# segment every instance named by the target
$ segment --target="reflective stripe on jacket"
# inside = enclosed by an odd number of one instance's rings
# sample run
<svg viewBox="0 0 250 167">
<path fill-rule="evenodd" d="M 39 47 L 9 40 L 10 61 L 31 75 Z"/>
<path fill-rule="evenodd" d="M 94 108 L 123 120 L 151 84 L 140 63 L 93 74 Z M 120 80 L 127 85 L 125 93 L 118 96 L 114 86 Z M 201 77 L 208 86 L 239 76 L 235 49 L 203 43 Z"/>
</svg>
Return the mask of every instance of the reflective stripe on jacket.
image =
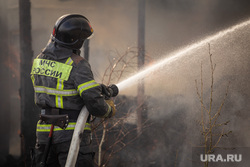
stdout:
<svg viewBox="0 0 250 167">
<path fill-rule="evenodd" d="M 80 110 L 85 104 L 90 114 L 98 117 L 102 117 L 107 115 L 111 112 L 111 108 L 105 101 L 101 93 L 101 86 L 94 80 L 92 72 L 89 64 L 86 60 L 79 56 L 74 54 L 66 59 L 64 59 L 57 61 L 48 59 L 51 57 L 41 54 L 34 60 L 31 72 L 31 76 L 35 93 L 35 102 L 39 107 L 44 108 L 58 108 L 70 110 Z"/>
<path fill-rule="evenodd" d="M 37 126 L 37 132 L 50 132 L 51 124 L 42 124 L 38 123 Z M 54 127 L 54 131 L 69 130 L 74 130 L 75 128 L 76 122 L 69 122 L 68 127 L 67 125 L 66 129 L 63 129 L 57 126 Z M 88 122 L 87 124 L 86 122 L 84 130 L 88 130 L 91 131 L 91 126 Z"/>
<path fill-rule="evenodd" d="M 104 98 L 101 94 L 101 86 L 94 80 L 90 65 L 85 59 L 69 51 L 64 48 L 60 48 L 56 50 L 57 48 L 50 43 L 47 47 L 48 49 L 44 51 L 34 59 L 32 68 L 31 73 L 31 77 L 33 84 L 35 95 L 35 103 L 41 108 L 56 108 L 68 110 L 75 110 L 80 111 L 85 104 L 90 114 L 94 116 L 100 117 L 104 117 L 108 116 L 111 112 L 111 107 L 105 102 Z M 68 127 L 64 130 L 56 126 L 55 125 L 53 136 L 53 143 L 63 142 L 71 140 L 76 120 L 71 119 Z M 46 142 L 51 125 L 47 124 L 43 124 L 37 123 L 37 137 L 40 143 Z M 85 126 L 85 131 L 90 133 L 91 127 L 87 122 Z M 62 56 L 56 57 L 54 51 L 57 53 L 59 49 Z M 68 55 L 67 57 L 66 52 Z"/>
</svg>

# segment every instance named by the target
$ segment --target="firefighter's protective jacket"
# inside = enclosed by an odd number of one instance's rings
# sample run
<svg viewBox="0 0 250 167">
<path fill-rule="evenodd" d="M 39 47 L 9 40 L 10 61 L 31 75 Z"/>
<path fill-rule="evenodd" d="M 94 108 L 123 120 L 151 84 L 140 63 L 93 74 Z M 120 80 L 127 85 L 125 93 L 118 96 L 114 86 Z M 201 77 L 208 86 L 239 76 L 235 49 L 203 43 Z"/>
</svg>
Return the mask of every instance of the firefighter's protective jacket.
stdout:
<svg viewBox="0 0 250 167">
<path fill-rule="evenodd" d="M 35 95 L 35 102 L 41 109 L 52 108 L 57 108 L 68 111 L 80 112 L 81 108 L 85 105 L 91 115 L 99 117 L 108 117 L 112 113 L 111 108 L 105 101 L 103 96 L 101 94 L 101 86 L 95 82 L 89 63 L 83 58 L 73 53 L 71 49 L 64 48 L 50 41 L 44 50 L 34 59 L 31 74 L 31 78 L 33 83 Z M 58 143 L 71 140 L 76 121 L 71 119 L 69 124 L 65 130 L 62 129 L 56 126 L 54 129 L 53 139 L 53 143 Z M 37 127 L 37 136 L 40 143 L 46 142 L 51 125 L 38 122 Z M 90 125 L 86 122 L 85 131 L 90 130 Z"/>
</svg>

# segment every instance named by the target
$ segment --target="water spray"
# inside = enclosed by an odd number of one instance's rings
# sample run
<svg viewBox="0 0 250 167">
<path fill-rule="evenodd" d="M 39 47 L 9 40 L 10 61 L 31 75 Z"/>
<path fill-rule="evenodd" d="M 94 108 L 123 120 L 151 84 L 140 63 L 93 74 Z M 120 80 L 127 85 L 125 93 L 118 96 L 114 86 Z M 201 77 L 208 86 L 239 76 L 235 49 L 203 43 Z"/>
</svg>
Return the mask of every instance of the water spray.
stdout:
<svg viewBox="0 0 250 167">
<path fill-rule="evenodd" d="M 138 82 L 135 82 L 146 77 L 146 75 L 147 75 L 153 72 L 166 65 L 174 62 L 186 55 L 188 54 L 185 54 L 204 45 L 211 42 L 216 40 L 239 29 L 244 27 L 250 24 L 250 20 L 246 20 L 248 21 L 243 22 L 224 30 L 220 31 L 217 33 L 213 35 L 207 37 L 202 40 L 187 46 L 182 49 L 178 51 L 176 51 L 168 55 L 167 56 L 165 59 L 159 61 L 155 64 L 151 66 L 146 68 L 134 75 L 128 78 L 117 84 L 117 86 L 121 92 L 122 91 L 129 86 Z"/>
<path fill-rule="evenodd" d="M 239 29 L 250 24 L 250 20 L 244 22 L 231 27 L 225 30 L 223 30 L 202 40 L 190 45 L 189 45 L 182 49 L 176 52 L 174 52 L 168 55 L 165 59 L 161 60 L 157 63 L 150 67 L 146 68 L 138 73 L 121 82 L 116 85 L 112 85 L 106 88 L 107 92 L 108 91 L 107 95 L 110 95 L 110 97 L 116 96 L 118 94 L 119 90 L 122 90 L 133 84 L 134 84 L 139 80 L 143 78 L 147 75 L 157 70 L 165 65 L 169 64 L 181 58 L 187 54 L 185 53 L 187 53 L 204 45 L 220 38 Z M 81 140 L 81 137 L 84 130 L 84 126 L 88 117 L 89 113 L 86 107 L 84 106 L 81 111 L 78 117 L 71 143 L 70 148 L 65 167 L 70 167 L 75 166 Z M 104 94 L 106 94 L 105 91 Z"/>
</svg>

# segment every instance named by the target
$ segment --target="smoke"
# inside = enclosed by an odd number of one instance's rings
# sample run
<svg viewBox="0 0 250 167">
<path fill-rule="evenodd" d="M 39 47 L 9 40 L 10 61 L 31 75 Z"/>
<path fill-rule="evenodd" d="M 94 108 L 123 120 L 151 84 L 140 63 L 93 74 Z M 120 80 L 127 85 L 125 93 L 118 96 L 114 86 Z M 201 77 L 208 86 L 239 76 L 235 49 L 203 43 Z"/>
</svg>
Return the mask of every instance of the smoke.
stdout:
<svg viewBox="0 0 250 167">
<path fill-rule="evenodd" d="M 164 135 L 159 134 L 162 140 L 158 140 L 159 144 L 152 135 L 149 141 L 155 141 L 156 148 L 152 154 L 151 163 L 157 156 L 161 156 L 172 162 L 171 158 L 176 154 L 176 150 L 179 150 L 177 161 L 179 166 L 185 166 L 187 153 L 190 151 L 190 141 L 197 144 L 199 143 L 199 127 L 195 122 L 199 117 L 199 109 L 200 105 L 196 94 L 195 81 L 200 79 L 200 63 L 203 63 L 204 85 L 206 96 L 206 100 L 208 100 L 210 81 L 211 81 L 208 51 L 208 46 L 203 47 L 190 54 L 190 59 L 184 60 L 178 63 L 171 65 L 171 69 L 167 70 L 163 69 L 146 81 L 146 94 L 154 99 L 148 102 L 154 110 L 148 114 L 151 119 L 162 123 L 159 129 L 164 125 L 165 129 L 161 131 Z M 90 40 L 90 63 L 97 81 L 100 81 L 104 70 L 109 62 L 108 59 L 112 58 L 111 53 L 116 50 L 122 53 L 128 47 L 137 46 L 137 1 L 131 0 L 104 0 L 100 1 L 84 0 L 56 0 L 52 1 L 48 0 L 32 0 L 32 32 L 34 56 L 40 53 L 41 49 L 44 48 L 49 38 L 56 20 L 63 14 L 72 13 L 79 13 L 85 15 L 90 21 L 94 29 L 95 36 Z M 191 0 L 160 0 L 154 1 L 146 0 L 146 53 L 153 59 L 157 60 L 175 50 L 213 33 L 236 24 L 250 16 L 250 2 L 247 0 L 222 0 L 218 1 L 214 0 L 207 1 Z M 227 140 L 231 145 L 245 146 L 249 146 L 249 135 L 248 130 L 249 124 L 247 120 L 249 107 L 249 68 L 250 66 L 248 52 L 249 54 L 249 27 L 240 32 L 211 44 L 211 52 L 213 55 L 213 60 L 216 65 L 215 78 L 215 108 L 219 105 L 222 98 L 225 92 L 228 81 L 230 81 L 230 85 L 228 97 L 222 114 L 224 119 L 231 121 L 226 128 L 233 131 L 231 138 Z M 11 34 L 10 41 L 14 48 L 18 48 L 18 2 L 15 0 L 8 0 L 8 16 L 9 20 L 8 25 Z M 130 95 L 136 92 L 136 88 L 132 88 L 126 91 Z M 19 88 L 19 84 L 13 86 L 16 95 Z M 183 138 L 178 141 L 177 138 Z"/>
<path fill-rule="evenodd" d="M 146 40 L 148 41 L 147 48 L 149 55 L 163 55 L 167 51 L 175 50 L 179 47 L 190 43 L 208 35 L 217 32 L 222 29 L 226 28 L 236 23 L 245 18 L 249 17 L 249 11 L 246 10 L 250 5 L 248 1 L 218 1 L 214 0 L 210 1 L 201 1 L 196 0 L 192 1 L 160 1 L 151 4 L 147 6 L 147 10 L 146 31 L 148 32 L 146 35 Z"/>
<path fill-rule="evenodd" d="M 158 121 L 163 120 L 167 121 L 169 117 L 173 119 L 168 128 L 179 132 L 181 138 L 185 137 L 185 140 L 178 143 L 175 140 L 168 143 L 169 148 L 177 145 L 181 146 L 182 150 L 179 154 L 179 166 L 189 166 L 192 153 L 192 147 L 202 145 L 202 139 L 200 123 L 201 120 L 200 105 L 195 86 L 196 79 L 200 90 L 200 84 L 201 62 L 202 66 L 204 101 L 205 105 L 208 109 L 210 100 L 211 74 L 208 45 L 190 52 L 181 60 L 161 69 L 148 79 L 146 79 L 147 86 L 146 89 L 149 94 L 158 100 L 159 104 L 152 102 L 151 106 L 157 106 L 161 109 L 149 115 L 150 117 Z M 250 90 L 248 85 L 249 81 L 249 58 L 248 54 L 249 50 L 249 27 L 245 26 L 244 28 L 211 43 L 211 50 L 213 62 L 216 66 L 214 74 L 213 106 L 211 110 L 216 111 L 220 106 L 226 93 L 227 86 L 230 82 L 228 94 L 218 122 L 222 123 L 230 121 L 225 127 L 225 132 L 230 131 L 234 132 L 228 137 L 221 138 L 220 146 L 227 147 L 249 147 L 249 134 L 246 129 L 248 120 L 246 116 L 249 111 Z M 183 125 L 184 129 L 172 124 L 177 121 Z M 184 115 L 185 119 L 180 119 L 176 118 L 175 114 Z M 163 150 L 162 154 L 167 154 Z"/>
<path fill-rule="evenodd" d="M 97 80 L 100 80 L 103 72 L 108 63 L 108 58 L 112 57 L 110 52 L 117 50 L 123 52 L 129 47 L 137 46 L 137 1 L 132 0 L 124 1 L 94 1 L 90 0 L 84 1 L 77 0 L 65 1 L 40 1 L 36 0 L 32 2 L 32 19 L 34 56 L 37 55 L 46 44 L 48 40 L 55 22 L 61 15 L 68 13 L 79 13 L 85 15 L 90 21 L 94 29 L 94 36 L 90 42 L 90 62 Z M 186 1 L 180 0 L 176 1 L 164 0 L 146 1 L 146 51 L 148 55 L 155 59 L 159 58 L 167 52 L 173 51 L 182 46 L 184 46 L 195 40 L 200 39 L 223 28 L 227 28 L 245 18 L 249 12 L 248 10 L 239 10 L 247 7 L 247 1 L 228 1 L 223 4 L 216 1 L 202 2 L 197 0 L 193 1 Z M 223 17 L 223 19 L 218 19 Z"/>
</svg>

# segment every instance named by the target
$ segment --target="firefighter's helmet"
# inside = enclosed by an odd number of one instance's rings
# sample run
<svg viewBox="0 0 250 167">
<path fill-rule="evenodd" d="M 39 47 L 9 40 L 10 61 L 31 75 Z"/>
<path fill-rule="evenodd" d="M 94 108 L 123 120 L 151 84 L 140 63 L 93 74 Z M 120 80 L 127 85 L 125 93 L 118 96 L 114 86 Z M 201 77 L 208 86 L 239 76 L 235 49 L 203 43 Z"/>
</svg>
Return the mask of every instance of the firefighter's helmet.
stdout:
<svg viewBox="0 0 250 167">
<path fill-rule="evenodd" d="M 71 49 L 76 50 L 81 48 L 85 39 L 89 38 L 93 33 L 93 30 L 87 18 L 81 15 L 77 14 L 68 14 L 62 16 L 57 20 L 53 29 L 52 36 L 52 40 L 54 40 L 57 44 Z"/>
</svg>

